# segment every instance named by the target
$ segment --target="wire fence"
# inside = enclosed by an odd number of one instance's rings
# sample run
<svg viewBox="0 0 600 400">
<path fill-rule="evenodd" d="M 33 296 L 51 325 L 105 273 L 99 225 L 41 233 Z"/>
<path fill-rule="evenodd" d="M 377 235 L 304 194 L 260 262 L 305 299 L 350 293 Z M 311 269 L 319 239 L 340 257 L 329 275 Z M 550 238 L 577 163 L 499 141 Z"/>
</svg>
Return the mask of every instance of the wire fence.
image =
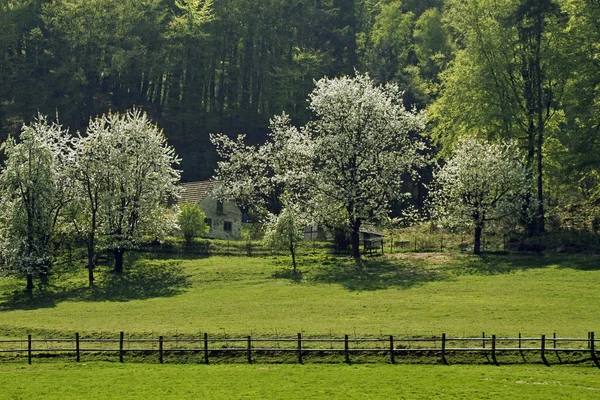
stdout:
<svg viewBox="0 0 600 400">
<path fill-rule="evenodd" d="M 147 252 L 169 254 L 184 254 L 202 257 L 215 256 L 229 256 L 260 257 L 282 255 L 288 255 L 290 250 L 284 249 L 280 249 L 258 240 L 249 241 L 241 240 L 199 240 L 187 245 L 180 243 L 168 243 L 146 244 L 136 250 L 143 252 Z M 297 251 L 303 254 L 326 251 L 329 252 L 336 252 L 335 244 L 330 242 L 310 241 L 303 241 L 297 244 Z"/>
<path fill-rule="evenodd" d="M 395 363 L 402 358 L 411 362 L 409 356 L 425 357 L 446 364 L 449 358 L 460 353 L 485 357 L 495 364 L 499 364 L 498 355 L 505 354 L 522 355 L 525 362 L 525 354 L 537 354 L 541 362 L 549 366 L 548 355 L 555 354 L 560 362 L 560 354 L 577 353 L 586 357 L 600 368 L 596 350 L 598 341 L 593 332 L 588 332 L 587 338 L 564 338 L 542 335 L 538 337 L 500 337 L 495 335 L 476 337 L 450 337 L 445 334 L 434 337 L 415 337 L 411 338 L 390 336 L 375 338 L 352 338 L 346 335 L 342 338 L 307 337 L 299 333 L 293 337 L 262 338 L 249 336 L 234 338 L 211 336 L 207 333 L 195 338 L 176 335 L 175 337 L 137 338 L 125 337 L 125 332 L 120 332 L 119 337 L 109 338 L 82 337 L 78 332 L 71 338 L 33 338 L 31 334 L 25 339 L 4 338 L 0 340 L 0 355 L 4 361 L 26 357 L 29 364 L 35 359 L 57 356 L 80 362 L 82 358 L 108 354 L 123 363 L 126 355 L 138 355 L 162 364 L 167 356 L 185 357 L 185 354 L 194 354 L 198 362 L 208 364 L 212 361 L 227 358 L 236 362 L 254 363 L 257 356 L 268 355 L 271 361 L 303 363 L 307 357 L 313 359 L 332 357 L 342 359 L 348 364 L 359 355 L 375 355 L 386 358 L 388 362 Z"/>
</svg>

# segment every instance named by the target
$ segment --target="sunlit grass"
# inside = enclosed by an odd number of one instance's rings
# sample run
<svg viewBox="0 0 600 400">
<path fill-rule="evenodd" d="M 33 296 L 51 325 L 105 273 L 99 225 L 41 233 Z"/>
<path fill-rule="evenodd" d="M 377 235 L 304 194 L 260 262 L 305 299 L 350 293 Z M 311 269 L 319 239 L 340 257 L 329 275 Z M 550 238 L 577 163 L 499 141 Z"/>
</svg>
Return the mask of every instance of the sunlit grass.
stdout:
<svg viewBox="0 0 600 400">
<path fill-rule="evenodd" d="M 477 398 L 496 399 L 516 398 L 521 399 L 597 399 L 600 392 L 600 376 L 597 369 L 563 366 L 550 368 L 541 366 L 501 366 L 381 365 L 198 365 L 171 365 L 96 363 L 81 364 L 55 362 L 30 366 L 19 364 L 0 364 L 0 399 L 103 399 L 108 398 L 131 399 L 231 399 L 235 398 L 254 399 L 270 398 L 277 399 L 471 399 Z"/>
<path fill-rule="evenodd" d="M 300 332 L 309 335 L 403 336 L 440 334 L 473 336 L 481 333 L 503 335 L 538 335 L 544 333 L 549 335 L 586 337 L 588 331 L 600 331 L 600 322 L 596 317 L 600 309 L 600 256 L 487 255 L 480 257 L 465 255 L 435 253 L 419 254 L 404 253 L 366 259 L 361 267 L 356 267 L 349 259 L 325 254 L 304 255 L 299 263 L 300 274 L 291 274 L 287 257 L 248 258 L 244 257 L 227 257 L 159 259 L 137 258 L 123 276 L 113 276 L 107 267 L 99 268 L 96 290 L 86 288 L 86 273 L 83 262 L 78 267 L 57 269 L 47 288 L 35 290 L 32 299 L 22 292 L 23 280 L 0 279 L 0 336 L 48 335 L 70 335 L 77 332 L 87 335 L 116 336 L 120 330 L 137 335 L 181 334 L 198 335 L 205 331 L 213 334 L 262 336 L 291 335 Z"/>
</svg>

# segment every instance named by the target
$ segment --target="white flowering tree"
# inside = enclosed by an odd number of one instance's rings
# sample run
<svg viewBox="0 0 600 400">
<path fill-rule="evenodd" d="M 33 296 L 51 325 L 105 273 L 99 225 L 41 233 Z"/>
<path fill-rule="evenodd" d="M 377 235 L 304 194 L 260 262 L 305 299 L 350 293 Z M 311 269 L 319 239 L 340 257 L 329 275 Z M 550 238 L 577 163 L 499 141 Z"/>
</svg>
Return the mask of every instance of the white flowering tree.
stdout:
<svg viewBox="0 0 600 400">
<path fill-rule="evenodd" d="M 296 255 L 297 245 L 304 239 L 303 230 L 309 224 L 305 217 L 306 213 L 301 210 L 298 204 L 293 203 L 287 196 L 283 198 L 284 205 L 279 215 L 269 214 L 266 226 L 265 237 L 265 241 L 273 247 L 289 250 L 292 261 L 292 267 L 295 274 L 297 272 Z"/>
<path fill-rule="evenodd" d="M 389 84 L 377 87 L 367 75 L 358 75 L 353 78 L 320 79 L 308 99 L 315 118 L 301 129 L 293 127 L 285 114 L 271 120 L 271 138 L 265 145 L 258 147 L 245 146 L 241 136 L 236 142 L 222 135 L 212 137 L 223 160 L 219 163 L 216 178 L 222 182 L 220 196 L 226 199 L 261 207 L 277 214 L 282 207 L 267 208 L 269 198 L 278 200 L 285 190 L 293 203 L 302 204 L 302 210 L 314 220 L 330 226 L 339 227 L 350 233 L 353 257 L 360 260 L 359 232 L 363 222 L 378 222 L 389 214 L 389 201 L 408 195 L 402 191 L 402 176 L 408 174 L 416 174 L 415 169 L 425 164 L 426 158 L 421 154 L 425 147 L 417 136 L 424 126 L 424 116 L 404 108 L 398 86 Z"/>
<path fill-rule="evenodd" d="M 69 136 L 59 125 L 47 121 L 46 117 L 40 115 L 32 124 L 23 127 L 18 142 L 10 137 L 2 146 L 6 159 L 4 167 L 0 173 L 0 251 L 5 259 L 6 267 L 9 271 L 26 275 L 27 279 L 27 290 L 33 290 L 33 277 L 38 276 L 42 277 L 49 272 L 51 261 L 50 243 L 57 226 L 61 222 L 62 212 L 72 197 L 73 193 L 71 182 L 68 178 L 73 159 Z"/>
<path fill-rule="evenodd" d="M 435 215 L 444 223 L 451 226 L 465 226 L 474 231 L 474 254 L 479 254 L 481 247 L 481 236 L 486 223 L 494 221 L 518 220 L 523 210 L 525 199 L 529 189 L 529 180 L 523 157 L 516 143 L 512 142 L 491 143 L 476 139 L 463 139 L 457 146 L 453 156 L 434 174 L 434 188 L 432 195 Z"/>
<path fill-rule="evenodd" d="M 79 234 L 84 237 L 87 245 L 88 271 L 88 281 L 91 288 L 94 284 L 94 273 L 96 257 L 96 249 L 98 242 L 98 230 L 101 223 L 101 205 L 108 188 L 111 171 L 107 163 L 112 146 L 110 142 L 110 136 L 105 133 L 102 118 L 90 121 L 85 135 L 80 135 L 75 141 L 75 167 L 73 171 L 73 176 L 78 186 L 77 201 L 72 208 L 74 224 Z"/>
<path fill-rule="evenodd" d="M 312 142 L 308 134 L 303 130 L 298 129 L 290 124 L 289 116 L 283 114 L 273 118 L 270 122 L 269 140 L 261 146 L 249 146 L 244 143 L 244 135 L 239 135 L 235 141 L 222 134 L 211 135 L 211 140 L 222 160 L 218 164 L 215 178 L 219 183 L 214 192 L 220 199 L 234 202 L 243 210 L 251 215 L 255 221 L 263 222 L 267 220 L 269 214 L 278 214 L 282 208 L 281 195 L 287 190 L 288 196 L 296 199 L 306 193 L 305 189 L 312 169 Z"/>
<path fill-rule="evenodd" d="M 425 164 L 426 160 L 422 153 L 425 146 L 418 138 L 418 134 L 424 127 L 424 119 L 421 114 L 405 109 L 401 99 L 401 93 L 396 85 L 375 86 L 369 76 L 357 74 L 355 78 L 345 77 L 330 79 L 324 78 L 316 82 L 316 87 L 309 96 L 310 106 L 315 116 L 308 126 L 313 143 L 314 197 L 338 220 L 341 213 L 345 220 L 345 230 L 350 231 L 353 258 L 360 260 L 359 232 L 363 222 L 379 222 L 389 214 L 389 201 L 408 195 L 403 191 L 402 178 L 408 174 L 416 175 L 416 169 Z"/>
<path fill-rule="evenodd" d="M 115 272 L 119 273 L 123 272 L 123 256 L 125 251 L 138 245 L 144 234 L 155 235 L 175 228 L 176 219 L 165 209 L 169 200 L 177 198 L 179 190 L 177 185 L 180 179 L 180 171 L 174 168 L 179 162 L 173 148 L 167 144 L 166 138 L 161 130 L 149 120 L 146 114 L 138 110 L 131 110 L 124 114 L 108 114 L 91 121 L 87 131 L 87 135 L 79 140 L 77 145 L 78 153 L 79 181 L 83 188 L 81 222 L 88 239 L 88 268 L 92 272 L 95 252 L 95 238 L 97 233 L 101 233 L 105 242 L 105 246 L 113 252 L 115 260 Z M 94 281 L 90 271 L 90 285 Z"/>
</svg>

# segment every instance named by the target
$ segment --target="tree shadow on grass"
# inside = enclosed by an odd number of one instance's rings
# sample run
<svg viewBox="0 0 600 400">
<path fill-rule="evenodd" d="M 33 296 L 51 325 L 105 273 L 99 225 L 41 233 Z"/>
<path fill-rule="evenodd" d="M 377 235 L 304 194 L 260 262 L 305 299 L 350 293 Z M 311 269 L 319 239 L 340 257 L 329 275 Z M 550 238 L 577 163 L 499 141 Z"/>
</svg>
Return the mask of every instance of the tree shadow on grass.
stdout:
<svg viewBox="0 0 600 400">
<path fill-rule="evenodd" d="M 552 267 L 556 267 L 560 269 L 572 269 L 588 271 L 600 270 L 600 256 L 596 255 L 550 254 L 519 254 L 497 253 L 485 253 L 478 256 L 473 255 L 464 257 L 459 257 L 454 260 L 450 268 L 453 272 L 459 275 L 490 275 L 505 274 L 533 269 L 540 269 Z"/>
<path fill-rule="evenodd" d="M 296 284 L 301 282 L 303 278 L 304 275 L 303 275 L 302 271 L 298 270 L 294 271 L 294 270 L 289 268 L 286 268 L 275 271 L 272 275 L 272 278 L 279 279 L 287 279 L 291 281 Z"/>
<path fill-rule="evenodd" d="M 98 273 L 94 288 L 82 287 L 75 284 L 66 284 L 42 286 L 30 293 L 20 290 L 14 292 L 5 297 L 5 301 L 0 303 L 0 311 L 19 310 L 30 310 L 42 308 L 51 308 L 64 301 L 124 301 L 173 296 L 182 292 L 191 286 L 189 277 L 177 261 L 166 262 L 146 261 L 139 261 L 127 268 L 122 274 L 115 274 L 110 272 Z"/>
<path fill-rule="evenodd" d="M 359 265 L 347 260 L 336 260 L 327 265 L 322 265 L 314 268 L 308 280 L 318 283 L 339 284 L 351 291 L 370 291 L 394 288 L 405 289 L 431 282 L 449 279 L 449 275 L 443 271 L 425 268 L 409 262 L 393 261 L 386 258 L 372 258 L 370 259 L 363 259 Z"/>
</svg>

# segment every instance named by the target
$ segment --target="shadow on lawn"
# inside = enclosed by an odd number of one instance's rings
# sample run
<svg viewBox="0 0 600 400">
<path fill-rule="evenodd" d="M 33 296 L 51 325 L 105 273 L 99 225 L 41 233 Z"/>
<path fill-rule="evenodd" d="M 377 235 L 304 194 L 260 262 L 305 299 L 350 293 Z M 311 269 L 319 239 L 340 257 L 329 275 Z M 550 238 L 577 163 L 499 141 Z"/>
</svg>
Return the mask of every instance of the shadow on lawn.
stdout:
<svg viewBox="0 0 600 400">
<path fill-rule="evenodd" d="M 405 289 L 431 282 L 449 279 L 447 274 L 439 270 L 423 268 L 415 264 L 408 262 L 392 261 L 386 258 L 372 258 L 361 260 L 361 265 L 356 265 L 353 261 L 337 260 L 328 265 L 323 265 L 313 268 L 307 280 L 319 283 L 339 284 L 351 291 L 368 291 L 395 288 Z"/>
<path fill-rule="evenodd" d="M 303 278 L 304 274 L 299 270 L 294 271 L 294 270 L 287 268 L 282 269 L 278 270 L 272 274 L 272 277 L 276 279 L 287 279 L 293 282 L 294 283 L 301 283 L 301 282 Z"/>
<path fill-rule="evenodd" d="M 350 258 L 339 258 L 316 263 L 310 266 L 300 266 L 301 272 L 293 273 L 291 269 L 280 269 L 271 276 L 275 279 L 287 279 L 295 283 L 308 282 L 334 284 L 338 284 L 352 291 L 369 291 L 393 288 L 406 289 L 432 282 L 453 279 L 458 276 L 471 275 L 491 275 L 508 274 L 521 271 L 554 267 L 561 269 L 573 269 L 587 271 L 600 270 L 600 255 L 531 254 L 487 253 L 479 255 L 453 254 L 445 254 L 441 261 L 435 254 L 408 254 L 401 257 L 380 257 L 364 258 L 358 267 Z"/>
<path fill-rule="evenodd" d="M 54 307 L 59 303 L 65 301 L 125 301 L 172 296 L 182 292 L 186 288 L 191 286 L 189 279 L 179 262 L 152 262 L 140 261 L 129 267 L 125 267 L 125 271 L 119 275 L 109 272 L 96 274 L 96 284 L 94 288 L 70 286 L 41 285 L 31 294 L 20 289 L 5 297 L 5 301 L 0 304 L 0 311 L 4 311 L 20 309 L 33 309 Z"/>
<path fill-rule="evenodd" d="M 572 269 L 589 271 L 600 270 L 600 255 L 562 254 L 551 253 L 525 254 L 493 253 L 485 253 L 478 256 L 473 255 L 455 258 L 450 268 L 454 272 L 460 275 L 491 275 L 504 274 L 532 269 L 547 268 L 555 266 L 560 269 Z"/>
</svg>

